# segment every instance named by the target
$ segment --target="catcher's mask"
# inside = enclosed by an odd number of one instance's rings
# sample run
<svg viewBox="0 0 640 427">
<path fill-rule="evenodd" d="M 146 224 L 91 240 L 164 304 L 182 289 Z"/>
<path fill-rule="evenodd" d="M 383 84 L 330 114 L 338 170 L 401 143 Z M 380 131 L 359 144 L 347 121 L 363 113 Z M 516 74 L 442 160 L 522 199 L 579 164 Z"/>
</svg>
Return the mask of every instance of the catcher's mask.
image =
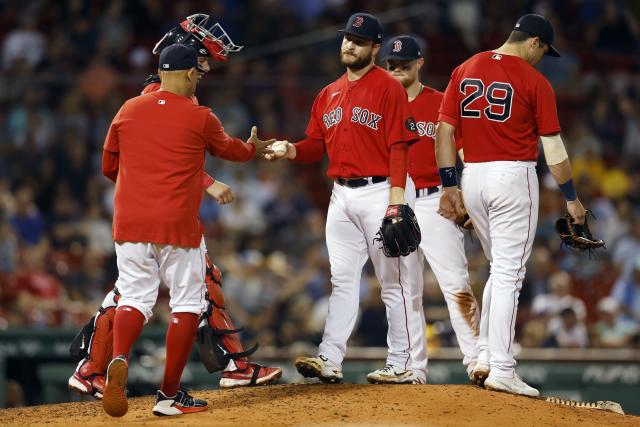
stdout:
<svg viewBox="0 0 640 427">
<path fill-rule="evenodd" d="M 228 53 L 233 52 L 239 52 L 243 47 L 234 43 L 220 24 L 216 23 L 207 29 L 205 26 L 209 19 L 209 15 L 198 13 L 189 16 L 177 26 L 170 30 L 155 46 L 152 52 L 157 55 L 163 48 L 175 43 L 187 44 L 195 48 L 199 56 L 209 56 L 221 62 L 227 62 Z"/>
</svg>

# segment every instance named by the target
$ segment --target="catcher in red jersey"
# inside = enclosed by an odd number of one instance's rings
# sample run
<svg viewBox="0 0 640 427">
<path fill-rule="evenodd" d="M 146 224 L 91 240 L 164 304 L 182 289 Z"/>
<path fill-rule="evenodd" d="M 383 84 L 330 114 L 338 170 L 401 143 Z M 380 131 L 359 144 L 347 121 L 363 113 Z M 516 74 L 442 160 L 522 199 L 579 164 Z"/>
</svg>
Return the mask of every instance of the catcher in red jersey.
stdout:
<svg viewBox="0 0 640 427">
<path fill-rule="evenodd" d="M 415 194 L 411 180 L 407 178 L 407 145 L 416 141 L 415 122 L 411 117 L 406 94 L 400 84 L 374 63 L 382 38 L 381 25 L 373 15 L 355 12 L 349 19 L 344 30 L 340 54 L 346 73 L 323 89 L 315 98 L 306 132 L 307 138 L 295 144 L 283 143 L 273 147 L 275 158 L 285 157 L 296 162 L 308 163 L 319 161 L 327 154 L 329 158 L 327 174 L 334 182 L 326 223 L 326 241 L 330 258 L 332 289 L 323 337 L 316 357 L 299 357 L 295 362 L 296 369 L 305 377 L 317 378 L 326 383 L 342 382 L 341 366 L 346 352 L 347 342 L 355 324 L 359 306 L 359 290 L 361 270 L 370 257 L 382 290 L 382 299 L 386 307 L 389 351 L 385 366 L 367 375 L 369 383 L 398 383 L 417 384 L 426 382 L 425 322 L 422 308 L 421 279 L 416 249 L 420 239 L 414 214 L 405 201 L 412 205 Z M 405 227 L 394 239 L 400 245 L 388 247 L 385 241 L 391 224 Z M 383 241 L 383 247 L 376 243 L 376 235 Z M 405 183 L 409 188 L 405 198 Z"/>
<path fill-rule="evenodd" d="M 518 300 L 537 225 L 539 199 L 538 182 L 535 167 L 538 156 L 538 141 L 541 140 L 549 169 L 566 198 L 568 211 L 577 224 L 585 223 L 585 210 L 577 197 L 572 181 L 570 162 L 561 138 L 554 91 L 546 78 L 533 67 L 545 55 L 560 56 L 553 46 L 554 33 L 551 23 L 543 16 L 531 14 L 519 18 L 508 39 L 500 48 L 474 55 L 454 70 L 443 99 L 436 136 L 436 155 L 444 191 L 440 201 L 440 213 L 451 220 L 462 210 L 462 200 L 458 194 L 455 161 L 456 150 L 454 138 L 456 131 L 460 132 L 463 143 L 465 165 L 461 183 L 463 200 L 490 265 L 490 275 L 484 290 L 480 326 L 478 368 L 490 372 L 483 385 L 487 389 L 535 397 L 539 392 L 525 383 L 515 372 L 513 345 Z"/>
<path fill-rule="evenodd" d="M 206 247 L 202 239 L 201 248 L 205 253 L 206 263 L 206 292 L 208 307 L 199 327 L 199 338 L 201 359 L 209 371 L 224 370 L 220 382 L 221 388 L 226 388 L 266 384 L 277 381 L 283 372 L 280 368 L 265 367 L 248 361 L 247 357 L 254 351 L 256 347 L 246 351 L 239 340 L 238 334 L 243 328 L 236 329 L 226 311 L 220 270 L 214 265 L 206 254 Z M 70 388 L 93 396 L 98 399 L 102 398 L 107 366 L 112 356 L 113 334 L 112 325 L 117 304 L 120 297 L 118 290 L 114 288 L 105 298 L 99 310 L 78 334 L 71 345 L 70 354 L 80 362 L 68 382 Z M 159 53 L 163 48 L 175 43 L 180 43 L 192 46 L 198 51 L 198 64 L 206 73 L 210 69 L 209 60 L 213 58 L 218 61 L 226 62 L 228 53 L 237 51 L 242 47 L 234 45 L 222 27 L 216 24 L 210 29 L 204 27 L 209 17 L 203 14 L 196 14 L 190 16 L 166 34 L 156 45 L 154 53 Z M 222 204 L 233 202 L 234 194 L 228 186 L 205 173 L 203 177 L 203 186 L 207 193 Z M 155 73 L 147 78 L 143 93 L 153 92 L 160 88 L 160 77 Z M 193 102 L 197 104 L 197 98 L 193 96 Z"/>
<path fill-rule="evenodd" d="M 448 307 L 452 324 L 461 350 L 464 356 L 463 361 L 469 375 L 476 366 L 478 351 L 477 347 L 479 324 L 479 308 L 470 286 L 464 244 L 464 233 L 458 225 L 438 214 L 439 197 L 442 189 L 435 157 L 435 135 L 439 109 L 444 94 L 421 83 L 419 79 L 419 72 L 425 61 L 420 47 L 415 38 L 407 35 L 392 37 L 385 45 L 385 61 L 389 74 L 402 83 L 408 96 L 411 114 L 415 121 L 420 140 L 409 148 L 408 170 L 416 189 L 415 213 L 423 236 L 420 245 L 420 255 L 425 257 L 439 284 Z M 460 149 L 461 140 L 456 138 L 456 147 Z"/>
</svg>

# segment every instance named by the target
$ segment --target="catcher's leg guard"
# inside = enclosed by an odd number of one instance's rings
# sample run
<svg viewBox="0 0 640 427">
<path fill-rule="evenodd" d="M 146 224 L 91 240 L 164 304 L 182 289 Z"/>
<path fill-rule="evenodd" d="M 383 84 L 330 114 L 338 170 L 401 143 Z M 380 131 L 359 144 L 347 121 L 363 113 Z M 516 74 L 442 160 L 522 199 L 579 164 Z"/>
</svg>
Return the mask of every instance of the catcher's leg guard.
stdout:
<svg viewBox="0 0 640 427">
<path fill-rule="evenodd" d="M 225 303 L 222 288 L 222 279 L 220 270 L 213 263 L 206 257 L 207 266 L 205 282 L 206 282 L 206 296 L 208 303 L 207 311 L 202 317 L 198 333 L 199 354 L 202 362 L 209 372 L 214 372 L 222 370 L 232 361 L 239 367 L 245 367 L 247 363 L 247 357 L 257 350 L 257 344 L 250 349 L 245 351 L 239 339 L 238 334 L 243 328 L 236 329 L 225 309 Z"/>
<path fill-rule="evenodd" d="M 120 297 L 118 291 L 114 288 L 106 297 L 98 311 L 74 338 L 69 349 L 71 357 L 79 361 L 77 368 L 69 381 L 69 387 L 83 393 L 90 394 L 97 398 L 101 398 L 104 385 L 104 374 L 112 357 L 113 341 L 113 324 L 117 303 Z"/>
</svg>

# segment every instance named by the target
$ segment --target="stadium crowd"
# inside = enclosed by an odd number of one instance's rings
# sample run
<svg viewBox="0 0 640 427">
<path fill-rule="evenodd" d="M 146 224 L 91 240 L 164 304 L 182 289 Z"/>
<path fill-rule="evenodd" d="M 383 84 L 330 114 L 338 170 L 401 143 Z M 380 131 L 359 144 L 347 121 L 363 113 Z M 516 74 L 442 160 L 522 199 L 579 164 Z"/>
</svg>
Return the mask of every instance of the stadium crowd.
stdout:
<svg viewBox="0 0 640 427">
<path fill-rule="evenodd" d="M 337 56 L 338 35 L 334 32 L 354 10 L 365 10 L 383 17 L 387 35 L 411 32 L 427 42 L 424 82 L 443 91 L 453 68 L 475 52 L 500 46 L 518 16 L 531 11 L 544 14 L 554 21 L 561 58 L 545 58 L 539 68 L 551 81 L 557 93 L 560 118 L 582 203 L 593 211 L 592 231 L 607 242 L 607 250 L 592 258 L 563 249 L 554 232 L 554 222 L 563 212 L 564 200 L 540 161 L 541 199 L 538 230 L 523 289 L 517 321 L 518 341 L 524 347 L 640 347 L 640 63 L 640 6 L 635 2 L 588 0 L 543 1 L 515 0 L 508 2 L 471 0 L 406 2 L 395 0 L 344 1 L 240 0 L 157 2 L 143 0 L 24 2 L 9 0 L 0 4 L 0 329 L 80 327 L 92 316 L 117 276 L 111 230 L 113 184 L 100 174 L 100 157 L 106 129 L 122 101 L 139 93 L 145 77 L 157 67 L 150 49 L 163 34 L 190 13 L 205 12 L 221 22 L 235 41 L 247 48 L 201 80 L 197 95 L 201 103 L 212 107 L 229 133 L 247 139 L 251 125 L 256 123 L 260 135 L 296 140 L 304 135 L 310 107 L 318 90 L 344 72 Z M 239 166 L 209 158 L 207 171 L 233 188 L 238 200 L 223 208 L 205 196 L 200 210 L 210 256 L 223 270 L 225 291 L 235 323 L 247 327 L 246 339 L 274 346 L 319 342 L 331 287 L 324 237 L 324 221 L 331 182 L 324 176 L 324 166 L 256 161 Z M 362 278 L 360 319 L 351 343 L 368 346 L 386 346 L 386 318 L 375 276 L 368 265 Z M 444 301 L 432 273 L 426 268 L 424 297 L 430 347 L 456 345 Z M 473 289 L 480 298 L 488 267 L 477 240 L 467 235 L 468 257 Z M 151 323 L 165 323 L 169 316 L 167 304 L 159 304 Z M 316 39 L 302 46 L 299 36 L 309 32 Z M 400 20 L 382 12 L 395 9 L 405 14 Z M 327 38 L 316 30 L 330 28 Z"/>
</svg>

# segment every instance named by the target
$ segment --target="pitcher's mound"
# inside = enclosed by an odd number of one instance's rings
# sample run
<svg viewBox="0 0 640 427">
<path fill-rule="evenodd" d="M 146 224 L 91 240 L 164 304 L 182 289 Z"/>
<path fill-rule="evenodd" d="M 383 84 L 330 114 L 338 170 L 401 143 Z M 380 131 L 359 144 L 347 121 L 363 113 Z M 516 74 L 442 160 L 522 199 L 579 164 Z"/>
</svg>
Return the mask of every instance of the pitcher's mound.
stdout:
<svg viewBox="0 0 640 427">
<path fill-rule="evenodd" d="M 327 425 L 388 426 L 526 426 L 640 426 L 640 417 L 622 415 L 591 409 L 573 408 L 522 397 L 487 391 L 471 386 L 450 385 L 398 386 L 368 385 L 288 385 L 193 393 L 196 397 L 207 399 L 210 409 L 203 413 L 173 417 L 156 417 L 152 415 L 153 397 L 130 398 L 128 413 L 122 418 L 114 419 L 104 413 L 100 401 L 71 403 L 1 410 L 0 425 L 54 425 L 75 426 L 114 425 L 158 425 L 171 424 L 223 426 L 312 426 Z"/>
</svg>

